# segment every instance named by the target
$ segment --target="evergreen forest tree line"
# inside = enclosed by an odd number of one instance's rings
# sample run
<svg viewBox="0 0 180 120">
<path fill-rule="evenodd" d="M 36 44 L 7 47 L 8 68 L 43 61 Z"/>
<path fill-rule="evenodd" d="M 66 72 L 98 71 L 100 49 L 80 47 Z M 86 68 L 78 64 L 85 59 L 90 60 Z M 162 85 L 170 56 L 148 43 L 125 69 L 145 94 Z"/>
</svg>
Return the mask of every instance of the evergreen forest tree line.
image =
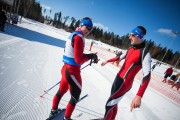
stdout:
<svg viewBox="0 0 180 120">
<path fill-rule="evenodd" d="M 55 13 L 53 19 L 46 15 L 47 16 L 43 16 L 42 13 L 42 8 L 40 4 L 34 0 L 14 0 L 13 9 L 12 13 L 16 13 L 23 17 L 32 19 L 43 23 L 46 21 L 46 23 L 51 25 L 55 27 L 60 29 L 64 29 L 69 32 L 72 32 L 79 26 L 80 20 L 76 20 L 74 17 L 66 16 L 62 16 L 62 13 L 60 12 Z M 130 45 L 129 34 L 128 34 L 121 36 L 113 33 L 115 32 L 108 32 L 95 26 L 91 32 L 88 36 L 88 38 L 103 42 L 104 43 L 108 44 L 121 49 L 126 49 L 130 47 Z M 162 47 L 161 44 L 158 45 L 154 43 L 154 41 L 150 39 L 151 40 L 146 40 L 145 38 L 146 46 L 150 51 L 150 53 L 152 57 L 153 58 L 168 64 L 172 65 L 177 68 L 180 68 L 180 51 L 173 52 L 171 49 L 167 49 L 167 47 Z M 44 14 L 46 14 L 47 10 L 45 9 L 43 10 Z M 51 15 L 52 10 L 49 10 L 49 11 Z M 70 21 L 70 24 L 67 24 L 68 21 Z"/>
</svg>

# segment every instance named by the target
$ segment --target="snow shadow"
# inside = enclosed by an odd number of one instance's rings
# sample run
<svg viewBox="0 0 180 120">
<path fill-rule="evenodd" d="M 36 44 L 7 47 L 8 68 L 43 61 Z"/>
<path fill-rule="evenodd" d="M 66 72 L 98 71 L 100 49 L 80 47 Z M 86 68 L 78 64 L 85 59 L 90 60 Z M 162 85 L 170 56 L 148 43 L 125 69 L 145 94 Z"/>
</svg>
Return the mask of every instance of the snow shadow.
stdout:
<svg viewBox="0 0 180 120">
<path fill-rule="evenodd" d="M 65 41 L 60 39 L 55 38 L 41 33 L 34 31 L 24 28 L 14 25 L 8 24 L 6 24 L 5 29 L 4 35 L 5 34 L 6 34 L 21 38 L 31 41 L 34 41 L 46 44 L 51 45 L 58 47 L 60 47 L 64 48 L 65 46 Z"/>
</svg>

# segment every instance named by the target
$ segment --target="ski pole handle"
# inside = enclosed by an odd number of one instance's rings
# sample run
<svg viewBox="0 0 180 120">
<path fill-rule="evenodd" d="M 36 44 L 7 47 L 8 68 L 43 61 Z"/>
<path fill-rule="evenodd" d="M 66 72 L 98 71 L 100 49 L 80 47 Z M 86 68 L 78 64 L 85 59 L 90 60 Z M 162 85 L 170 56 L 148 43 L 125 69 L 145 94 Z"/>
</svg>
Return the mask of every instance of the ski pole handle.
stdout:
<svg viewBox="0 0 180 120">
<path fill-rule="evenodd" d="M 93 63 L 95 62 L 91 60 L 93 59 L 91 59 L 90 63 L 85 66 L 84 67 L 79 70 L 81 70 L 90 65 L 90 67 L 92 63 Z M 98 61 L 100 60 L 99 58 Z"/>
</svg>

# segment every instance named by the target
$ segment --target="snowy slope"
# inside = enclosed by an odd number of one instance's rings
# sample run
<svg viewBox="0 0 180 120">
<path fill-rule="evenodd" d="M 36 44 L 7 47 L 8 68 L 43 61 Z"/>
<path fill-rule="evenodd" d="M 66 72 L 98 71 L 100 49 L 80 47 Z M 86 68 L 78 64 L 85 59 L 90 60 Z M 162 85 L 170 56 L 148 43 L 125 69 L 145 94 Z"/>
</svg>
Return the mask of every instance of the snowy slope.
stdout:
<svg viewBox="0 0 180 120">
<path fill-rule="evenodd" d="M 61 77 L 60 70 L 63 65 L 62 56 L 66 39 L 70 33 L 31 20 L 23 19 L 23 23 L 16 26 L 11 25 L 7 25 L 5 29 L 6 33 L 0 33 L 0 109 L 0 120 L 7 120 L 11 119 L 18 120 L 43 120 L 47 118 L 51 109 L 52 99 L 58 88 L 57 86 L 51 90 L 48 94 L 44 95 L 44 98 L 40 98 L 44 91 L 51 87 L 59 81 Z M 105 111 L 105 104 L 110 94 L 111 86 L 119 68 L 109 63 L 105 66 L 101 68 L 100 64 L 102 61 L 115 56 L 113 52 L 106 52 L 110 47 L 113 51 L 117 49 L 99 42 L 98 42 L 93 47 L 93 52 L 97 52 L 101 60 L 98 64 L 94 64 L 83 69 L 81 73 L 83 81 L 83 86 L 81 96 L 88 94 L 88 97 L 78 103 L 72 117 L 79 120 L 90 120 L 90 119 L 102 117 Z M 158 83 L 165 89 L 172 92 L 176 98 L 175 99 L 171 99 L 155 88 L 153 82 L 147 89 L 144 95 L 141 108 L 130 112 L 130 107 L 131 101 L 139 88 L 140 80 L 137 75 L 132 88 L 123 98 L 120 102 L 118 114 L 116 120 L 123 120 L 179 120 L 180 118 L 179 112 L 180 108 L 180 103 L 179 94 L 175 89 L 171 90 L 165 85 Z M 163 72 L 167 67 L 167 66 L 155 68 L 154 76 L 159 76 L 163 77 Z M 64 107 L 69 100 L 70 96 L 68 92 L 63 98 L 59 107 Z M 91 40 L 86 39 L 86 53 L 88 51 Z M 88 62 L 82 66 L 82 67 L 88 64 Z M 152 79 L 158 78 L 156 77 Z"/>
</svg>

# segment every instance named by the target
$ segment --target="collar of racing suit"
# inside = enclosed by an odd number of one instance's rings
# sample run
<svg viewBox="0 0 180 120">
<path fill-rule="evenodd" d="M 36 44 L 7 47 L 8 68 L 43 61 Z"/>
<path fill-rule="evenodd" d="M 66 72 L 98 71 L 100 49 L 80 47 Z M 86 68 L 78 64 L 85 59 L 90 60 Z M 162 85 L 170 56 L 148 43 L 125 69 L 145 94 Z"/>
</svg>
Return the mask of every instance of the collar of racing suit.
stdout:
<svg viewBox="0 0 180 120">
<path fill-rule="evenodd" d="M 133 48 L 136 49 L 144 48 L 145 46 L 145 42 L 143 42 L 140 44 L 132 45 Z"/>
</svg>

